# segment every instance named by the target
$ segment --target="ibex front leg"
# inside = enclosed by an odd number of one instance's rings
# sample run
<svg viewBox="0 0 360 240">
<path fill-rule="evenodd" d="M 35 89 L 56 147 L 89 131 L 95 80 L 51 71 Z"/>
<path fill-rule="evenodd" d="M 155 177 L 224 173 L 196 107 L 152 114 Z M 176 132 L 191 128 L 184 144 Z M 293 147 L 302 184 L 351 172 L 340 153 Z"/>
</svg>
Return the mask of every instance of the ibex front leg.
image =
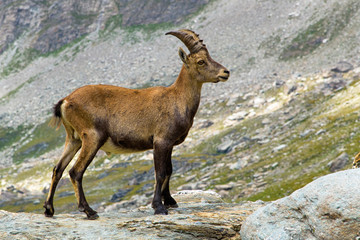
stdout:
<svg viewBox="0 0 360 240">
<path fill-rule="evenodd" d="M 79 157 L 73 167 L 69 172 L 70 176 L 75 192 L 76 198 L 77 198 L 79 211 L 86 213 L 88 219 L 94 220 L 98 218 L 97 212 L 92 209 L 89 205 L 85 197 L 82 185 L 83 174 L 84 174 L 88 166 L 91 162 L 95 156 L 97 152 L 102 145 L 100 139 L 96 133 L 93 132 L 83 133 L 82 140 L 82 144 L 81 151 Z"/>
<path fill-rule="evenodd" d="M 168 181 L 167 176 L 166 166 L 167 164 L 167 159 L 172 150 L 172 145 L 170 145 L 163 141 L 159 142 L 154 143 L 154 156 L 155 176 L 156 182 L 155 186 L 154 197 L 152 202 L 152 206 L 155 210 L 155 214 L 167 215 L 168 211 L 167 210 L 162 202 L 162 193 L 166 185 L 166 181 Z M 170 177 L 169 175 L 168 178 Z"/>
<path fill-rule="evenodd" d="M 166 161 L 165 170 L 166 168 L 166 177 L 162 187 L 162 197 L 164 201 L 164 204 L 166 208 L 176 208 L 178 207 L 177 203 L 173 197 L 171 196 L 169 186 L 171 176 L 173 171 L 171 158 L 172 152 L 172 148 L 168 153 Z"/>
</svg>

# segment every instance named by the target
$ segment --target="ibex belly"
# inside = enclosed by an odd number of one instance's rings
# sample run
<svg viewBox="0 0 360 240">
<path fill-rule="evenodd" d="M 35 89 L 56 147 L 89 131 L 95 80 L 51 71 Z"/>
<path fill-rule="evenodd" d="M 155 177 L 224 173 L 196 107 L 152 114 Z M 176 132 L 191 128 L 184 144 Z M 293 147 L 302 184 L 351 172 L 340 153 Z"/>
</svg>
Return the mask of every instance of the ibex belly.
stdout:
<svg viewBox="0 0 360 240">
<path fill-rule="evenodd" d="M 127 139 L 115 140 L 109 137 L 102 147 L 101 146 L 101 150 L 105 151 L 108 154 L 112 153 L 116 154 L 125 153 L 132 153 L 139 152 L 151 149 L 153 148 L 152 141 L 152 139 L 147 140 L 131 139 Z"/>
</svg>

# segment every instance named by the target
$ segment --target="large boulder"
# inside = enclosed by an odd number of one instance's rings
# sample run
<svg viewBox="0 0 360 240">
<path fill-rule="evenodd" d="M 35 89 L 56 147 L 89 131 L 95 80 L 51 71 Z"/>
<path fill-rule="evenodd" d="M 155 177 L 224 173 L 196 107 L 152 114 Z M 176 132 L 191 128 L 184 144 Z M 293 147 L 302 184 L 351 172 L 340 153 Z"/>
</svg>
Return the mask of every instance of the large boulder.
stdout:
<svg viewBox="0 0 360 240">
<path fill-rule="evenodd" d="M 289 196 L 273 202 L 259 209 L 247 218 L 241 229 L 241 239 L 304 239 L 308 240 L 313 239 L 358 239 L 360 236 L 360 193 L 359 189 L 360 183 L 360 169 L 353 169 L 327 175 L 316 180 L 307 185 L 303 188 L 296 191 Z"/>
</svg>

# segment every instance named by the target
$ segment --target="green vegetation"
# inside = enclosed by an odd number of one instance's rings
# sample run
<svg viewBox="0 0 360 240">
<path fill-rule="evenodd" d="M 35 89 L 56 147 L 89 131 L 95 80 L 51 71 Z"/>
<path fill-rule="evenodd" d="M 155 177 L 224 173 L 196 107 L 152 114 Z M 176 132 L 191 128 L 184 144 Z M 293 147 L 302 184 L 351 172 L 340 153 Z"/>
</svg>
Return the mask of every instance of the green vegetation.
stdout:
<svg viewBox="0 0 360 240">
<path fill-rule="evenodd" d="M 105 39 L 106 39 L 113 34 L 117 34 L 115 30 L 119 29 L 123 30 L 122 34 L 124 42 L 125 43 L 135 44 L 141 40 L 145 40 L 146 41 L 150 40 L 153 36 L 154 32 L 163 29 L 167 29 L 175 25 L 171 23 L 144 24 L 129 26 L 123 26 L 122 21 L 122 15 L 114 15 L 106 20 L 105 26 L 103 30 L 99 31 L 99 37 Z M 137 33 L 141 33 L 141 37 L 137 34 Z"/>
<path fill-rule="evenodd" d="M 12 59 L 7 65 L 6 67 L 2 69 L 1 76 L 5 77 L 12 73 L 16 72 L 24 68 L 39 56 L 40 52 L 34 49 L 27 49 L 22 52 L 21 53 L 19 49 L 17 49 L 15 54 Z"/>
<path fill-rule="evenodd" d="M 116 15 L 109 17 L 106 22 L 104 29 L 99 31 L 99 37 L 102 38 L 106 38 L 117 29 L 121 27 L 122 25 L 122 15 Z"/>
<path fill-rule="evenodd" d="M 254 187 L 255 192 L 246 194 L 242 193 L 242 187 L 232 190 L 228 199 L 233 199 L 239 196 L 238 200 L 274 200 L 288 195 L 294 191 L 312 181 L 316 178 L 324 175 L 330 173 L 328 164 L 343 152 L 346 152 L 350 157 L 355 155 L 359 150 L 358 143 L 360 140 L 360 136 L 356 133 L 358 129 L 358 114 L 355 107 L 352 112 L 347 109 L 339 110 L 337 114 L 330 117 L 324 114 L 330 109 L 334 108 L 332 97 L 320 96 L 308 91 L 285 107 L 288 109 L 293 109 L 297 108 L 304 109 L 305 112 L 299 113 L 286 124 L 288 126 L 276 126 L 272 131 L 272 136 L 276 136 L 269 143 L 263 144 L 256 143 L 248 144 L 248 148 L 241 148 L 231 154 L 236 157 L 239 153 L 242 156 L 250 155 L 259 158 L 255 162 L 239 170 L 226 170 L 222 169 L 212 177 L 217 180 L 217 184 L 223 184 L 231 181 L 236 182 L 240 180 L 256 185 L 255 173 L 263 177 L 263 181 L 266 183 L 265 188 Z M 262 129 L 256 119 L 245 121 L 235 128 L 247 130 L 241 134 L 247 136 L 252 135 L 256 130 Z M 265 116 L 275 122 L 276 122 L 279 115 L 275 112 Z M 274 148 L 284 143 L 284 147 L 280 150 L 274 152 Z M 307 134 L 302 134 L 307 130 L 311 129 L 311 133 Z"/>
<path fill-rule="evenodd" d="M 15 143 L 19 141 L 29 129 L 29 127 L 26 127 L 22 125 L 21 125 L 16 128 L 17 129 L 10 128 L 6 128 L 0 127 L 0 150 L 4 150 L 6 148 L 11 146 Z"/>
<path fill-rule="evenodd" d="M 15 89 L 11 91 L 6 95 L 0 99 L 0 103 L 3 102 L 7 101 L 8 100 L 13 96 L 23 87 L 27 84 L 29 84 L 36 80 L 36 77 L 35 76 L 28 79 L 28 80 L 21 84 Z"/>
<path fill-rule="evenodd" d="M 71 16 L 75 19 L 75 24 L 81 24 L 85 23 L 89 24 L 93 23 L 95 19 L 98 15 L 99 14 L 91 14 L 85 15 L 81 14 L 75 10 L 71 12 Z"/>
<path fill-rule="evenodd" d="M 27 136 L 26 143 L 19 148 L 14 152 L 13 158 L 13 162 L 17 164 L 22 163 L 26 159 L 30 157 L 37 157 L 55 148 L 60 146 L 64 143 L 65 137 L 65 132 L 63 128 L 58 131 L 48 126 L 48 121 L 35 127 L 32 133 Z"/>
<path fill-rule="evenodd" d="M 74 48 L 70 56 L 66 55 L 63 56 L 63 60 L 69 60 L 82 50 L 87 42 L 83 41 L 87 35 L 85 34 L 70 43 L 64 45 L 58 49 L 51 52 L 46 53 L 42 53 L 36 49 L 30 48 L 24 50 L 21 52 L 18 48 L 16 51 L 10 62 L 3 68 L 0 74 L 1 77 L 5 77 L 11 74 L 11 73 L 15 73 L 25 68 L 32 62 L 40 57 L 58 57 L 65 49 Z"/>
</svg>

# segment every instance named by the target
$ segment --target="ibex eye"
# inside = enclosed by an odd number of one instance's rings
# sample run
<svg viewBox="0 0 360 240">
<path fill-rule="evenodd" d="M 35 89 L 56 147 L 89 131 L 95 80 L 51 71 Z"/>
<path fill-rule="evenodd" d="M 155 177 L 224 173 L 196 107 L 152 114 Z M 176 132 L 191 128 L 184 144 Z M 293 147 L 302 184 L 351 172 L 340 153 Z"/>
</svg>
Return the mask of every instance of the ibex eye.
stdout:
<svg viewBox="0 0 360 240">
<path fill-rule="evenodd" d="M 202 65 L 206 62 L 203 60 L 201 60 L 197 62 L 198 65 Z"/>
</svg>

